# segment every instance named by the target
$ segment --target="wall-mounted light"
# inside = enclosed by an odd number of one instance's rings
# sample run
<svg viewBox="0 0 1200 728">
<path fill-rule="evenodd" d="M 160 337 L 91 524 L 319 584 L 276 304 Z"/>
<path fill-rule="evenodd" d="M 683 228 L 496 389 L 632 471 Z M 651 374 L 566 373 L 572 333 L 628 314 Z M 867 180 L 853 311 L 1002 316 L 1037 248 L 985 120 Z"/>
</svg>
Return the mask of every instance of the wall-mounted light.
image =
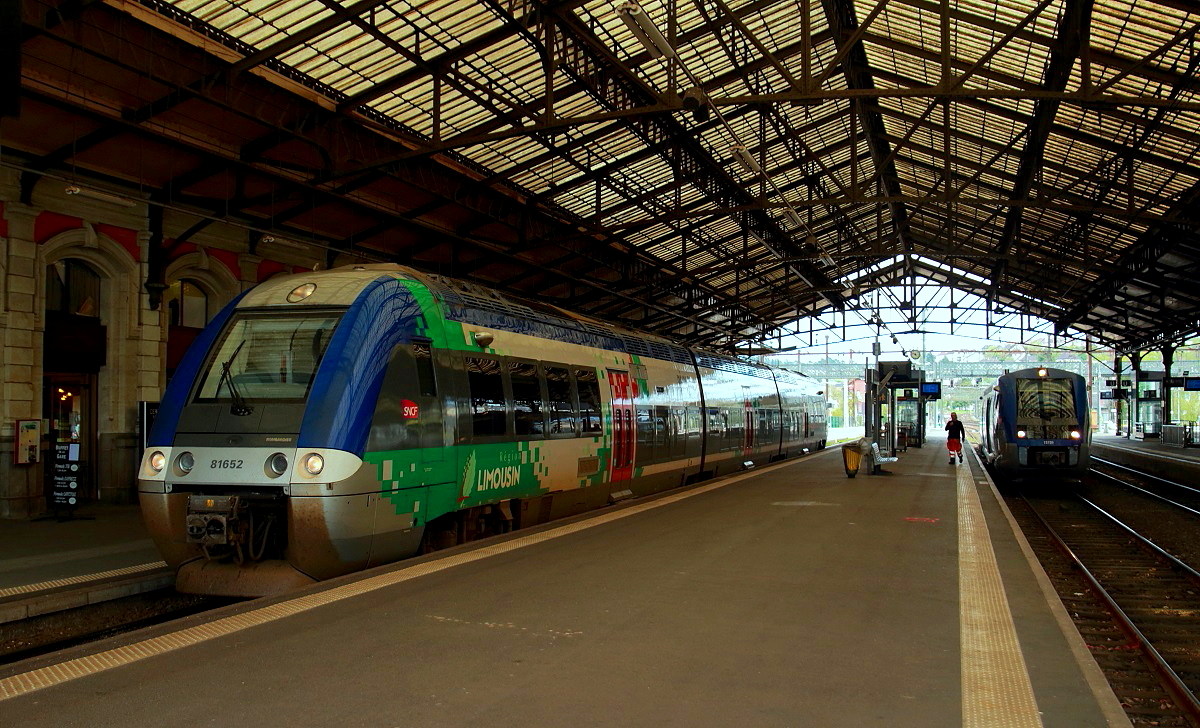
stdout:
<svg viewBox="0 0 1200 728">
<path fill-rule="evenodd" d="M 618 15 L 652 58 L 658 58 L 663 56 L 676 57 L 676 52 L 666 39 L 650 20 L 641 6 L 633 2 L 626 2 L 617 8 Z"/>
<path fill-rule="evenodd" d="M 475 344 L 482 348 L 487 348 L 493 343 L 494 339 L 493 333 L 485 332 L 472 332 L 472 338 Z"/>
</svg>

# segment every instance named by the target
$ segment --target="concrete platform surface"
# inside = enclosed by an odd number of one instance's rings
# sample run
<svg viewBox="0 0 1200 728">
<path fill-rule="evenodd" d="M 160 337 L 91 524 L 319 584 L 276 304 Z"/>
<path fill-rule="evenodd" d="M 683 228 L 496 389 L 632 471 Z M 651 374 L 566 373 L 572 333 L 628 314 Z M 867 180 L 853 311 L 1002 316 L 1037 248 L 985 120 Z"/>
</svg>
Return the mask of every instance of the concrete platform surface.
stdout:
<svg viewBox="0 0 1200 728">
<path fill-rule="evenodd" d="M 1200 476 L 1200 448 L 1165 445 L 1156 439 L 1140 440 L 1109 435 L 1099 435 L 1092 438 L 1092 455 L 1169 479 L 1194 479 Z"/>
<path fill-rule="evenodd" d="M 62 521 L 52 518 L 33 520 L 0 520 L 0 590 L 79 576 L 162 561 L 147 534 L 137 505 L 112 506 L 108 505 L 86 505 L 77 510 L 78 519 Z"/>
<path fill-rule="evenodd" d="M 934 440 L 887 467 L 893 474 L 846 479 L 837 449 L 684 491 L 325 583 L 287 597 L 248 603 L 0 672 L 0 712 L 8 725 L 33 726 L 224 725 L 289 726 L 782 726 L 931 728 L 965 726 L 1089 728 L 1129 725 L 1059 604 L 1056 609 L 977 465 L 947 465 L 941 444 Z"/>
</svg>

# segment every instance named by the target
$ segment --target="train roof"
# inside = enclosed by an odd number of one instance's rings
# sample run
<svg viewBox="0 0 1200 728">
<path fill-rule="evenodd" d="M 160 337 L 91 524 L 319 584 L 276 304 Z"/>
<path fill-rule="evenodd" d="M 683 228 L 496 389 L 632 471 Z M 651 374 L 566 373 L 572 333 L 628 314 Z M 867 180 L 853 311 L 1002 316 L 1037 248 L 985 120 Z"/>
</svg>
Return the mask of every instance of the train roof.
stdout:
<svg viewBox="0 0 1200 728">
<path fill-rule="evenodd" d="M 763 378 L 778 377 L 791 383 L 809 380 L 803 373 L 779 369 L 725 355 L 690 349 L 660 336 L 636 332 L 572 313 L 544 303 L 516 298 L 467 281 L 423 273 L 399 264 L 382 263 L 351 265 L 323 271 L 309 271 L 278 276 L 260 284 L 246 294 L 238 304 L 239 309 L 285 306 L 347 306 L 373 282 L 384 276 L 416 281 L 428 288 L 440 302 L 447 318 L 468 324 L 518 332 L 600 348 L 627 352 L 632 355 L 690 365 L 694 362 L 701 367 Z M 289 294 L 306 284 L 314 284 L 311 293 L 300 302 L 289 301 Z"/>
</svg>

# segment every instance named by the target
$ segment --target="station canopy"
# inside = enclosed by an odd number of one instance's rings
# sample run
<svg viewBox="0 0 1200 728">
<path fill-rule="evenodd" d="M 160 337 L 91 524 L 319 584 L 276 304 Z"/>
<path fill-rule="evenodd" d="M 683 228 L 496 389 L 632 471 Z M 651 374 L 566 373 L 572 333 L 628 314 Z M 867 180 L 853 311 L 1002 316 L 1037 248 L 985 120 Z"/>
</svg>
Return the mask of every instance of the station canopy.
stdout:
<svg viewBox="0 0 1200 728">
<path fill-rule="evenodd" d="M 151 206 L 150 287 L 161 285 L 167 246 L 199 241 L 210 226 L 239 226 L 251 251 L 265 256 L 282 245 L 313 253 L 324 266 L 355 260 L 393 260 L 695 345 L 744 351 L 796 328 L 798 321 L 839 310 L 864 315 L 867 292 L 919 282 L 978 295 L 988 307 L 1052 321 L 1059 332 L 1130 352 L 1181 341 L 1200 330 L 1200 68 L 1200 4 L 1194 0 L 647 0 L 632 2 L 561 0 L 25 0 L 19 105 L 0 127 L 3 164 L 21 172 L 22 195 L 31 203 L 53 185 L 147 200 Z"/>
</svg>

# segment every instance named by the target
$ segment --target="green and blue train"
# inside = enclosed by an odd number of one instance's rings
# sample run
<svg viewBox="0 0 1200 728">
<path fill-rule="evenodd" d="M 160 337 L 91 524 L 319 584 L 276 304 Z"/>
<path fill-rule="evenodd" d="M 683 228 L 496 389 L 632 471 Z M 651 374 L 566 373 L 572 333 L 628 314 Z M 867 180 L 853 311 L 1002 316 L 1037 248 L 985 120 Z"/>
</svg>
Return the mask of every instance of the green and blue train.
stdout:
<svg viewBox="0 0 1200 728">
<path fill-rule="evenodd" d="M 826 443 L 826 401 L 819 383 L 799 373 L 683 347 L 664 339 L 631 332 L 538 302 L 517 300 L 486 288 L 388 263 L 275 277 L 244 293 L 221 311 L 196 339 L 166 388 L 139 470 L 139 497 L 150 533 L 184 592 L 240 596 L 272 594 L 453 544 L 542 522 L 823 448 Z"/>
</svg>

